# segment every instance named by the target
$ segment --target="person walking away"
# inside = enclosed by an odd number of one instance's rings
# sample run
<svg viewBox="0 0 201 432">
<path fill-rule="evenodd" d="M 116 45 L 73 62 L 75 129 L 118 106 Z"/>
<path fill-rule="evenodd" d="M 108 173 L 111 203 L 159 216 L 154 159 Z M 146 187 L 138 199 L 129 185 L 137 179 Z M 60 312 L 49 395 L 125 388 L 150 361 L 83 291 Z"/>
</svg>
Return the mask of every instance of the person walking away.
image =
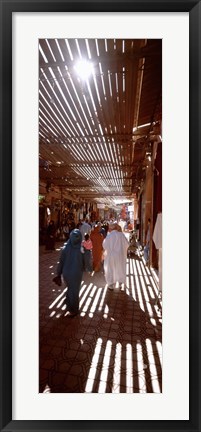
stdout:
<svg viewBox="0 0 201 432">
<path fill-rule="evenodd" d="M 103 238 L 106 238 L 107 233 L 106 232 L 105 228 L 101 222 L 98 222 L 97 224 L 99 227 L 99 232 L 102 234 Z"/>
<path fill-rule="evenodd" d="M 68 312 L 67 317 L 73 317 L 79 313 L 79 293 L 83 274 L 84 266 L 83 255 L 81 252 L 81 247 L 82 237 L 80 232 L 77 228 L 70 232 L 70 237 L 62 250 L 59 262 L 57 269 L 57 276 L 52 280 L 59 285 L 61 285 L 61 274 L 67 287 L 66 300 L 67 308 Z"/>
<path fill-rule="evenodd" d="M 55 245 L 56 233 L 56 229 L 55 224 L 53 220 L 50 220 L 50 222 L 47 228 L 46 239 L 46 245 L 45 249 L 48 250 L 55 250 Z"/>
<path fill-rule="evenodd" d="M 136 235 L 137 241 L 139 241 L 140 233 L 140 222 L 139 218 L 137 218 L 136 225 Z"/>
<path fill-rule="evenodd" d="M 85 234 L 89 234 L 90 236 L 91 230 L 91 226 L 88 222 L 88 221 L 87 217 L 84 222 L 82 224 L 80 228 L 80 229 L 82 236 L 82 240 L 84 240 L 84 238 Z"/>
<path fill-rule="evenodd" d="M 102 246 L 104 238 L 101 232 L 100 231 L 100 227 L 98 223 L 94 228 L 91 233 L 91 239 L 93 246 L 93 269 L 96 273 L 97 272 L 101 270 L 102 258 L 103 250 L 103 246 Z"/>
<path fill-rule="evenodd" d="M 93 269 L 92 260 L 92 253 L 93 245 L 91 240 L 89 236 L 89 234 L 85 234 L 85 238 L 82 242 L 82 246 L 84 250 L 84 269 L 89 273 L 91 273 Z"/>
<path fill-rule="evenodd" d="M 129 246 L 129 242 L 128 241 L 123 233 L 117 230 L 117 225 L 118 224 L 114 223 L 109 225 L 109 229 L 110 231 L 107 236 L 103 241 L 104 255 L 104 269 L 106 282 L 110 290 L 114 290 L 113 289 L 117 281 L 121 287 L 126 281 L 126 270 L 127 250 Z"/>
<path fill-rule="evenodd" d="M 65 240 L 68 240 L 69 238 L 69 227 L 68 223 L 66 223 L 63 228 L 64 236 L 65 236 Z"/>
<path fill-rule="evenodd" d="M 109 225 L 106 220 L 105 222 L 104 220 L 103 227 L 105 230 L 105 237 L 106 237 L 108 232 L 109 226 Z"/>
</svg>

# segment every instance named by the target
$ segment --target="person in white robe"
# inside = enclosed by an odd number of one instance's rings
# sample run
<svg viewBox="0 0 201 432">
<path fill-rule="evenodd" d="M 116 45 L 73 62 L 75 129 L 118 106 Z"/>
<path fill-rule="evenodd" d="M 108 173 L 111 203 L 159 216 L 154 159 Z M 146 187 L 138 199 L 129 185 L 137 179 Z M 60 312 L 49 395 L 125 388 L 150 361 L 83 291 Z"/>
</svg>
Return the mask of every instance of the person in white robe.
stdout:
<svg viewBox="0 0 201 432">
<path fill-rule="evenodd" d="M 120 286 L 126 282 L 126 270 L 127 250 L 129 246 L 129 242 L 123 233 L 117 230 L 118 228 L 118 224 L 114 223 L 109 226 L 110 231 L 107 236 L 103 241 L 104 255 L 104 270 L 106 282 L 109 289 L 113 290 L 115 284 L 118 282 Z"/>
</svg>

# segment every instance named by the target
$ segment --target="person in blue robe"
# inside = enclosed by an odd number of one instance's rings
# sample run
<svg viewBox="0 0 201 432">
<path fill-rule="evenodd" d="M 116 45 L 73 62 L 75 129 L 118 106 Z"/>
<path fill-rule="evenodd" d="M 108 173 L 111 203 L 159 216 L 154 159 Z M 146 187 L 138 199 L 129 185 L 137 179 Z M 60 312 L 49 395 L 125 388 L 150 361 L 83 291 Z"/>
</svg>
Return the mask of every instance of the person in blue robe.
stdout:
<svg viewBox="0 0 201 432">
<path fill-rule="evenodd" d="M 62 275 L 67 287 L 66 301 L 68 313 L 67 316 L 72 317 L 79 313 L 79 295 L 84 267 L 83 256 L 81 249 L 82 235 L 79 229 L 75 229 L 70 233 L 70 237 L 62 250 L 59 262 L 57 269 L 57 278 L 59 279 Z M 58 280 L 56 283 L 58 284 Z"/>
</svg>

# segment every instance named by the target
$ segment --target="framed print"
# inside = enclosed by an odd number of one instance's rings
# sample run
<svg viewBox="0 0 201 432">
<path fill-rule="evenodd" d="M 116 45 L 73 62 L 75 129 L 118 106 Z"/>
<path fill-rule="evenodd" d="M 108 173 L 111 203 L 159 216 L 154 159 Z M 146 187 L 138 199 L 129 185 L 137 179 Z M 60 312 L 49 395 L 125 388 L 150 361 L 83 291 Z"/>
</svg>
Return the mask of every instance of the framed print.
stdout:
<svg viewBox="0 0 201 432">
<path fill-rule="evenodd" d="M 199 262 L 200 254 L 200 120 L 200 1 L 157 2 L 141 1 L 118 2 L 22 1 L 1 0 L 1 158 L 1 326 L 1 430 L 47 431 L 52 430 L 112 430 L 200 430 L 200 382 L 199 378 L 200 324 Z M 70 302 L 69 279 L 66 288 L 58 280 L 62 248 L 63 244 L 76 229 L 82 232 L 83 218 L 91 223 L 89 233 L 93 241 L 92 229 L 108 218 L 110 230 L 116 232 L 121 221 L 131 245 L 135 235 L 138 257 L 132 267 L 132 256 L 126 255 L 130 278 L 124 283 L 120 276 L 110 284 L 106 266 L 107 254 L 102 257 L 104 272 L 96 282 L 93 269 L 87 261 L 85 278 L 80 290 L 81 314 L 70 311 L 70 318 L 65 315 Z M 97 63 L 92 84 L 75 75 L 74 57 L 82 59 L 85 55 Z M 138 213 L 129 198 L 110 208 L 109 195 L 122 198 L 121 186 L 132 191 L 134 199 L 139 196 Z M 154 182 L 157 193 L 140 198 L 153 156 Z M 147 241 L 153 235 L 162 211 L 163 201 L 163 248 Z M 163 332 L 159 332 L 162 319 L 162 290 L 157 288 L 163 281 Z M 129 320 L 142 330 L 131 334 Z M 130 170 L 127 148 L 132 156 L 134 170 Z M 96 200 L 97 194 L 103 190 L 105 199 Z M 148 260 L 157 262 L 155 274 Z M 118 368 L 126 371 L 124 379 L 118 375 Z M 146 162 L 139 168 L 142 151 Z M 121 367 L 118 366 L 118 348 L 121 352 Z M 121 309 L 122 295 L 126 306 L 126 310 Z M 124 92 L 128 103 L 124 111 Z M 91 366 L 84 376 L 88 360 Z M 139 105 L 145 91 L 144 105 Z M 147 112 L 153 114 L 149 124 Z M 112 182 L 118 170 L 118 181 Z M 147 57 L 148 73 L 143 58 Z M 90 156 L 92 150 L 95 156 L 92 163 Z M 127 125 L 133 126 L 131 136 Z M 157 213 L 152 211 L 157 201 Z M 116 313 L 110 313 L 115 303 Z M 55 230 L 50 231 L 52 219 Z M 56 245 L 52 239 L 58 235 Z M 90 351 L 95 336 L 96 343 Z M 143 347 L 148 357 L 143 356 Z M 163 157 L 161 149 L 163 136 Z"/>
</svg>

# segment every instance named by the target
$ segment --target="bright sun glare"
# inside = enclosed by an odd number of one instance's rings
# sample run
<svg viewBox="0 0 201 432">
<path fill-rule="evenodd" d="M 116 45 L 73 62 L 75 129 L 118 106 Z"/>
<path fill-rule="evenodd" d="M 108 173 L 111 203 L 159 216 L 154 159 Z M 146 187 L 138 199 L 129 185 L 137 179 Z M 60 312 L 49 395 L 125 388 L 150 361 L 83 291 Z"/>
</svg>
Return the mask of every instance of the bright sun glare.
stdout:
<svg viewBox="0 0 201 432">
<path fill-rule="evenodd" d="M 84 60 L 82 60 L 78 62 L 77 63 L 74 67 L 77 73 L 81 79 L 86 80 L 89 78 L 93 71 L 93 67 L 92 63 L 89 62 Z"/>
</svg>

